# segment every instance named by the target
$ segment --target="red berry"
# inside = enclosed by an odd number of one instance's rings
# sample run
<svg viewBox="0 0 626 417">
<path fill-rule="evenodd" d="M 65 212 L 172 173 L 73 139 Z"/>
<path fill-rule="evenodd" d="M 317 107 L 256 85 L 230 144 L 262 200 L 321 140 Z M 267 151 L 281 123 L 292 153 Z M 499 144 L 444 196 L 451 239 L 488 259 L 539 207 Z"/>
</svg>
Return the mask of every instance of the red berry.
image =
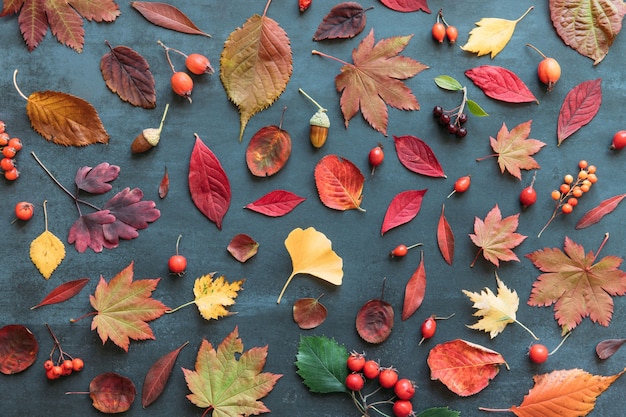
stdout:
<svg viewBox="0 0 626 417">
<path fill-rule="evenodd" d="M 171 273 L 182 275 L 185 272 L 187 264 L 186 258 L 181 255 L 174 255 L 169 258 L 168 264 Z"/>
<path fill-rule="evenodd" d="M 382 164 L 382 163 L 384 159 L 384 153 L 383 149 L 380 145 L 371 149 L 368 156 L 369 163 L 372 167 L 372 175 L 373 175 L 375 168 Z"/>
<path fill-rule="evenodd" d="M 625 147 L 626 147 L 626 130 L 620 130 L 614 134 L 610 148 L 611 149 L 621 149 Z"/>
<path fill-rule="evenodd" d="M 7 157 L 1 159 L 0 162 L 0 168 L 5 171 L 8 171 L 14 168 L 15 168 L 15 160 L 11 158 L 5 158 Z"/>
<path fill-rule="evenodd" d="M 193 81 L 187 73 L 183 72 L 175 72 L 171 78 L 171 85 L 174 92 L 178 95 L 186 98 L 191 102 L 191 95 L 193 88 Z"/>
<path fill-rule="evenodd" d="M 43 365 L 45 370 L 47 371 L 52 369 L 54 366 L 54 364 L 52 360 L 49 359 L 45 361 Z"/>
<path fill-rule="evenodd" d="M 452 196 L 455 193 L 462 193 L 468 190 L 470 186 L 471 182 L 471 176 L 467 175 L 459 178 L 455 181 L 453 188 L 453 190 L 448 196 L 448 198 Z"/>
<path fill-rule="evenodd" d="M 0 134 L 5 132 L 6 126 L 5 122 L 0 120 Z"/>
<path fill-rule="evenodd" d="M 548 349 L 544 345 L 536 343 L 532 345 L 529 349 L 529 357 L 531 361 L 537 364 L 544 363 L 547 359 L 549 355 Z"/>
<path fill-rule="evenodd" d="M 72 365 L 73 371 L 77 371 L 75 372 L 81 371 L 84 367 L 84 361 L 80 358 L 73 358 L 72 361 Z"/>
<path fill-rule="evenodd" d="M 412 403 L 407 400 L 399 400 L 395 401 L 392 409 L 395 417 L 408 417 L 412 415 L 413 411 Z"/>
<path fill-rule="evenodd" d="M 433 38 L 437 41 L 437 42 L 442 43 L 445 38 L 446 34 L 446 29 L 442 22 L 436 22 L 433 26 L 431 30 Z"/>
<path fill-rule="evenodd" d="M 347 360 L 347 366 L 350 371 L 354 372 L 358 372 L 362 371 L 363 368 L 366 361 L 365 356 L 362 354 L 354 352 L 350 354 Z"/>
<path fill-rule="evenodd" d="M 1 132 L 0 135 L 0 146 L 5 146 L 7 145 L 9 140 L 10 140 L 10 136 L 5 132 Z"/>
<path fill-rule="evenodd" d="M 445 32 L 447 37 L 450 44 L 454 44 L 456 41 L 458 37 L 458 29 L 454 26 L 448 25 Z"/>
<path fill-rule="evenodd" d="M 14 137 L 15 138 L 11 138 L 8 143 L 7 146 L 12 147 L 17 151 L 19 151 L 22 149 L 23 145 L 21 139 Z"/>
<path fill-rule="evenodd" d="M 2 148 L 2 153 L 4 157 L 8 158 L 12 158 L 16 156 L 17 151 L 14 147 L 6 146 Z"/>
<path fill-rule="evenodd" d="M 13 168 L 7 171 L 5 171 L 4 175 L 6 180 L 12 181 L 16 180 L 19 177 L 20 173 L 17 169 L 18 168 Z"/>
<path fill-rule="evenodd" d="M 521 203 L 523 207 L 528 207 L 536 203 L 537 198 L 537 194 L 535 190 L 532 186 L 528 186 L 521 191 L 519 196 L 520 202 Z"/>
<path fill-rule="evenodd" d="M 365 381 L 363 377 L 360 373 L 351 373 L 346 377 L 345 384 L 347 388 L 351 391 L 359 391 L 363 388 Z"/>
<path fill-rule="evenodd" d="M 378 363 L 374 360 L 367 360 L 364 365 L 362 371 L 365 377 L 369 379 L 373 379 L 377 377 L 379 377 L 378 376 L 380 372 L 380 367 Z"/>
<path fill-rule="evenodd" d="M 188 70 L 194 74 L 198 75 L 207 74 L 213 74 L 214 70 L 211 65 L 209 60 L 206 56 L 197 53 L 193 53 L 188 55 L 185 61 L 185 64 Z"/>
<path fill-rule="evenodd" d="M 431 316 L 424 320 L 424 321 L 421 326 L 421 330 L 422 338 L 419 343 L 421 344 L 425 339 L 427 339 L 431 338 L 435 335 L 436 331 L 437 325 L 435 317 Z"/>
<path fill-rule="evenodd" d="M 551 91 L 556 83 L 560 78 L 561 74 L 561 68 L 558 62 L 553 58 L 546 57 L 539 63 L 538 68 L 538 77 L 541 82 L 548 86 L 548 91 Z"/>
<path fill-rule="evenodd" d="M 72 361 L 73 360 L 67 359 L 63 361 L 61 365 L 62 371 L 62 375 L 66 376 L 71 374 L 73 370 L 73 366 Z"/>
<path fill-rule="evenodd" d="M 394 392 L 397 397 L 401 400 L 409 400 L 414 397 L 415 391 L 415 385 L 411 380 L 404 378 L 398 380 L 394 386 Z"/>
<path fill-rule="evenodd" d="M 380 385 L 384 388 L 388 389 L 394 387 L 398 379 L 398 374 L 396 370 L 392 368 L 385 368 L 380 371 L 380 373 L 378 377 Z"/>
<path fill-rule="evenodd" d="M 46 371 L 46 376 L 49 380 L 53 380 L 58 379 L 61 375 L 59 372 L 58 374 L 54 367 L 47 370 Z"/>
<path fill-rule="evenodd" d="M 395 248 L 391 251 L 390 255 L 393 257 L 405 257 L 408 252 L 408 248 L 405 244 L 400 244 Z"/>
<path fill-rule="evenodd" d="M 15 209 L 15 214 L 18 219 L 24 221 L 30 220 L 33 216 L 34 212 L 34 206 L 32 203 L 23 201 L 16 204 Z"/>
</svg>

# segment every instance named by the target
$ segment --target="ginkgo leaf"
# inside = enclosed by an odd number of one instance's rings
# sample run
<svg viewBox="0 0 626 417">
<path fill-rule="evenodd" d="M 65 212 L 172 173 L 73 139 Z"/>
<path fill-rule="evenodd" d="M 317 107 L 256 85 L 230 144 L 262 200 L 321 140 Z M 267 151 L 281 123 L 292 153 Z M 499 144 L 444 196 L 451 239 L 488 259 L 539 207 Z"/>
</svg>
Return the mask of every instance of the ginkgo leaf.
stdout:
<svg viewBox="0 0 626 417">
<path fill-rule="evenodd" d="M 252 116 L 268 107 L 281 95 L 290 79 L 293 71 L 293 60 L 290 42 L 286 32 L 282 29 L 276 21 L 266 16 L 269 1 L 262 16 L 256 14 L 249 18 L 242 26 L 231 33 L 225 42 L 220 61 L 220 78 L 227 94 L 229 99 L 238 107 L 240 114 L 240 125 L 239 140 L 242 140 L 245 127 Z"/>
<path fill-rule="evenodd" d="M 300 274 L 308 274 L 314 276 L 337 286 L 342 284 L 343 274 L 343 260 L 332 249 L 332 242 L 322 233 L 311 227 L 305 229 L 297 228 L 291 231 L 285 241 L 285 246 L 291 257 L 293 270 L 286 282 L 276 302 L 279 303 L 287 287 L 295 275 Z"/>
<path fill-rule="evenodd" d="M 39 271 L 45 279 L 49 279 L 53 272 L 60 264 L 64 258 L 66 253 L 64 244 L 60 239 L 48 230 L 46 203 L 44 200 L 45 231 L 32 241 L 30 247 L 30 258 Z"/>
<path fill-rule="evenodd" d="M 478 57 L 490 53 L 492 60 L 505 47 L 510 40 L 514 32 L 517 23 L 527 15 L 533 9 L 533 5 L 521 16 L 515 20 L 510 20 L 499 18 L 483 18 L 476 23 L 477 27 L 471 30 L 469 38 L 466 44 L 460 47 L 466 51 L 476 53 Z"/>
</svg>

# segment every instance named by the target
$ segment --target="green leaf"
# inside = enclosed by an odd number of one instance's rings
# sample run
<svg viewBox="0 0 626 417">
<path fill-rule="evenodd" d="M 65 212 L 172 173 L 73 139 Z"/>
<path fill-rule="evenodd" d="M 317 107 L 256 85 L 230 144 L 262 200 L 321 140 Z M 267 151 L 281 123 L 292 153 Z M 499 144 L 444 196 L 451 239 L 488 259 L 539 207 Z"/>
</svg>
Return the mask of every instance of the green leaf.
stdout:
<svg viewBox="0 0 626 417">
<path fill-rule="evenodd" d="M 474 115 L 478 117 L 481 117 L 488 116 L 488 113 L 480 107 L 480 105 L 474 101 L 469 99 L 467 99 L 466 104 L 470 112 Z"/>
<path fill-rule="evenodd" d="M 463 87 L 457 80 L 450 76 L 446 75 L 441 75 L 434 78 L 435 83 L 441 88 L 446 90 L 453 91 L 460 91 Z"/>
<path fill-rule="evenodd" d="M 435 408 L 430 408 L 423 411 L 415 417 L 459 417 L 461 412 L 451 410 L 447 407 L 433 407 Z"/>
<path fill-rule="evenodd" d="M 301 336 L 296 360 L 297 374 L 303 379 L 303 383 L 308 387 L 311 392 L 317 393 L 348 392 L 345 386 L 345 379 L 348 374 L 348 370 L 346 366 L 346 361 L 349 355 L 346 348 L 335 341 L 324 336 Z"/>
</svg>

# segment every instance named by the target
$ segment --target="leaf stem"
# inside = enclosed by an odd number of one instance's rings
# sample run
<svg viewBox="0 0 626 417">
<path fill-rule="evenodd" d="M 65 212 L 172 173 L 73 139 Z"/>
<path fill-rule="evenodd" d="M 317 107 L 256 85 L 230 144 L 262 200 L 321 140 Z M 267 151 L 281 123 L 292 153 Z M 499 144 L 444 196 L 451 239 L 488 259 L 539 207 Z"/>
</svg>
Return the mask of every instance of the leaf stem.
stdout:
<svg viewBox="0 0 626 417">
<path fill-rule="evenodd" d="M 161 40 L 157 40 L 157 43 L 165 49 L 165 52 L 167 60 L 170 66 L 173 73 L 177 72 L 176 71 L 170 57 L 169 52 L 171 50 L 182 55 L 182 56 L 187 57 L 187 55 L 177 49 L 171 48 L 165 45 Z"/>
<path fill-rule="evenodd" d="M 166 103 L 166 104 L 162 118 L 159 125 L 158 130 L 159 134 L 161 133 L 164 123 L 166 116 L 168 112 L 169 107 L 169 103 Z"/>
<path fill-rule="evenodd" d="M 344 65 L 350 65 L 350 64 L 340 59 L 333 56 L 329 55 L 326 54 L 316 50 L 312 50 L 312 54 L 317 55 L 334 60 Z"/>
<path fill-rule="evenodd" d="M 24 94 L 22 92 L 17 84 L 16 78 L 17 76 L 18 71 L 19 70 L 15 69 L 13 75 L 13 82 L 14 86 L 17 91 L 19 95 L 27 101 L 28 101 L 28 97 Z"/>
<path fill-rule="evenodd" d="M 541 51 L 538 48 L 531 44 L 528 43 L 525 45 L 533 49 L 538 53 L 545 59 L 548 57 Z"/>
<path fill-rule="evenodd" d="M 483 250 L 482 246 L 477 253 L 475 257 L 470 265 L 470 267 L 473 267 L 479 256 Z"/>
<path fill-rule="evenodd" d="M 481 407 L 477 408 L 481 411 L 494 412 L 509 412 L 512 410 L 508 409 L 498 409 L 490 408 Z"/>
<path fill-rule="evenodd" d="M 164 312 L 168 314 L 173 313 L 185 307 L 195 303 L 195 300 L 192 300 L 177 307 L 173 309 L 166 310 L 166 311 Z"/>
<path fill-rule="evenodd" d="M 287 287 L 295 275 L 292 271 L 292 273 L 287 280 L 282 289 L 279 295 L 277 300 L 277 304 L 280 304 L 280 302 L 285 291 Z"/>
<path fill-rule="evenodd" d="M 593 259 L 592 264 L 595 263 L 596 260 L 600 252 L 605 244 L 608 240 L 609 236 L 609 233 L 607 232 L 606 231 L 605 236 Z"/>
<path fill-rule="evenodd" d="M 87 313 L 75 319 L 73 318 L 70 319 L 70 322 L 73 323 L 77 322 L 87 317 L 92 316 L 97 314 L 96 310 L 91 312 Z"/>
<path fill-rule="evenodd" d="M 272 0 L 268 0 L 265 7 L 263 12 L 263 16 L 265 16 L 269 8 L 271 1 Z"/>
<path fill-rule="evenodd" d="M 562 338 L 561 342 L 548 354 L 550 355 L 554 354 L 563 344 L 567 338 L 571 335 L 572 332 L 570 331 Z"/>
<path fill-rule="evenodd" d="M 46 203 L 47 205 L 47 200 L 44 200 L 43 204 L 44 218 L 45 230 L 48 231 L 48 225 L 47 210 Z"/>
<path fill-rule="evenodd" d="M 475 160 L 479 162 L 488 158 L 495 157 L 499 156 L 499 154 L 495 153 L 493 154 L 492 154 L 477 158 L 477 159 Z"/>
<path fill-rule="evenodd" d="M 530 11 L 534 9 L 534 6 L 530 6 L 524 14 L 514 21 L 517 22 L 518 22 L 522 20 Z"/>
<path fill-rule="evenodd" d="M 515 322 L 528 332 L 533 338 L 535 340 L 539 340 L 539 338 L 526 326 L 522 323 L 516 319 L 515 318 Z"/>
</svg>

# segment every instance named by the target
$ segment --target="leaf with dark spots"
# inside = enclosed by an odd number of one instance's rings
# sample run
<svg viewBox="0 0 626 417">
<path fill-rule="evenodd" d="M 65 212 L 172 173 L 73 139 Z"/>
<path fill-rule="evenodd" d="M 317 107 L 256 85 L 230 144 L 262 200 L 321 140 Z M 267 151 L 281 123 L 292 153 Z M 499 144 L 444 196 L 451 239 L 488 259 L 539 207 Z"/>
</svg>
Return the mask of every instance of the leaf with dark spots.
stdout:
<svg viewBox="0 0 626 417">
<path fill-rule="evenodd" d="M 316 328 L 324 322 L 327 316 L 327 308 L 319 301 L 321 297 L 315 298 L 303 298 L 296 300 L 292 308 L 293 318 L 300 328 L 306 330 Z"/>
<path fill-rule="evenodd" d="M 146 408 L 159 398 L 165 388 L 176 361 L 181 351 L 189 342 L 185 342 L 181 346 L 159 358 L 149 369 L 145 377 L 142 390 L 142 406 Z"/>
<path fill-rule="evenodd" d="M 343 2 L 334 6 L 330 11 L 323 19 L 312 38 L 316 41 L 341 38 L 352 38 L 360 33 L 366 26 L 367 17 L 365 12 L 373 7 L 365 9 L 358 3 L 354 2 Z"/>
<path fill-rule="evenodd" d="M 286 164 L 291 154 L 292 146 L 291 138 L 288 132 L 284 130 L 279 126 L 271 125 L 262 128 L 254 134 L 249 143 L 246 152 L 246 161 L 248 168 L 252 174 L 258 177 L 268 177 L 273 175 L 280 171 Z"/>
<path fill-rule="evenodd" d="M 37 340 L 31 331 L 23 325 L 11 324 L 0 328 L 0 372 L 7 375 L 18 373 L 23 371 L 32 365 L 36 360 L 39 347 Z"/>
<path fill-rule="evenodd" d="M 110 182 L 116 179 L 119 176 L 120 168 L 121 167 L 104 162 L 94 167 L 84 166 L 79 168 L 75 177 L 75 183 L 79 189 L 94 194 L 104 194 L 112 189 Z"/>
</svg>

